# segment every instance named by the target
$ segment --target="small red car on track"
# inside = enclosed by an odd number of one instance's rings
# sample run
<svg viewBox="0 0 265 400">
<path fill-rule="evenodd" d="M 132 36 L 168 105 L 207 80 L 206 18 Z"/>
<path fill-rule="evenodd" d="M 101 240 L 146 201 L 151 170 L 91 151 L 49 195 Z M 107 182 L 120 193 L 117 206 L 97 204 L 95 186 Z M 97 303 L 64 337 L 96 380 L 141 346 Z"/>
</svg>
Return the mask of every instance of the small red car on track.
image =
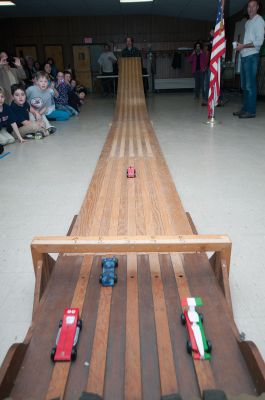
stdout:
<svg viewBox="0 0 265 400">
<path fill-rule="evenodd" d="M 135 178 L 136 176 L 136 171 L 134 167 L 130 166 L 127 168 L 127 178 Z"/>
<path fill-rule="evenodd" d="M 55 347 L 52 348 L 51 354 L 51 358 L 53 362 L 58 361 L 75 361 L 77 356 L 77 345 L 80 332 L 82 328 L 82 321 L 79 317 L 79 308 L 65 308 L 63 318 L 59 323 L 59 329 L 57 334 Z"/>
</svg>

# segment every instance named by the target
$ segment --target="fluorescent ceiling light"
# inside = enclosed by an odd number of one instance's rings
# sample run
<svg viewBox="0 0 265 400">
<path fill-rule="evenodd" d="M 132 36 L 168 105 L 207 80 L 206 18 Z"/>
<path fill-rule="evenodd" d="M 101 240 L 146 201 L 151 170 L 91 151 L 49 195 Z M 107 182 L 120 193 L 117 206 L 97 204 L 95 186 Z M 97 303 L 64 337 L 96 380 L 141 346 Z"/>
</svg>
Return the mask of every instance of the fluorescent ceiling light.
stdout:
<svg viewBox="0 0 265 400">
<path fill-rule="evenodd" d="M 16 6 L 14 5 L 16 4 L 11 1 L 0 1 L 0 6 Z"/>
<path fill-rule="evenodd" d="M 154 0 L 120 0 L 121 3 L 140 3 L 147 2 L 151 2 Z"/>
</svg>

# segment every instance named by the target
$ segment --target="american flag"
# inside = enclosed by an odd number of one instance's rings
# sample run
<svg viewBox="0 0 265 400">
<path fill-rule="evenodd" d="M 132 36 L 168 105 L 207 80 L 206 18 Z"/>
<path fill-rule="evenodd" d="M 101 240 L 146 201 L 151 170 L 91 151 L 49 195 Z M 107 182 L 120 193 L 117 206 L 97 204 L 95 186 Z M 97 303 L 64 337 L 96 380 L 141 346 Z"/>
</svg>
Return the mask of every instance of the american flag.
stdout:
<svg viewBox="0 0 265 400">
<path fill-rule="evenodd" d="M 218 100 L 220 95 L 220 84 L 221 62 L 221 58 L 225 53 L 226 47 L 225 34 L 224 23 L 223 10 L 221 0 L 218 0 L 218 7 L 215 27 L 212 48 L 210 63 L 210 80 L 208 100 L 208 118 L 214 117 L 214 107 L 218 104 Z"/>
</svg>

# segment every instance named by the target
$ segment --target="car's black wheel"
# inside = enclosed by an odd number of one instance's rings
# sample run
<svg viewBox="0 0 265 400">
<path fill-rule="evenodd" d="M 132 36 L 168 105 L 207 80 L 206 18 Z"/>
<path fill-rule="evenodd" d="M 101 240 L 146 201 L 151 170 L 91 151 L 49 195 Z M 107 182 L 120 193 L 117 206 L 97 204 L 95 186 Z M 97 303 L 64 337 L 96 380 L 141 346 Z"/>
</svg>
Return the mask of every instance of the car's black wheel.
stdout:
<svg viewBox="0 0 265 400">
<path fill-rule="evenodd" d="M 99 283 L 102 283 L 102 275 L 100 275 L 99 279 Z"/>
<path fill-rule="evenodd" d="M 208 352 L 210 355 L 212 351 L 212 344 L 210 340 L 205 341 L 207 342 Z"/>
<path fill-rule="evenodd" d="M 51 355 L 50 356 L 52 361 L 54 362 L 54 359 L 56 351 L 56 347 L 53 347 L 51 351 Z"/>
<path fill-rule="evenodd" d="M 116 274 L 115 273 L 114 279 L 114 283 L 117 283 L 118 282 L 118 278 Z"/>
<path fill-rule="evenodd" d="M 118 265 L 118 259 L 115 257 L 113 257 L 113 259 L 115 263 L 115 267 L 119 266 Z"/>
<path fill-rule="evenodd" d="M 80 318 L 77 322 L 77 328 L 78 326 L 81 332 L 82 329 L 82 321 Z"/>
<path fill-rule="evenodd" d="M 190 340 L 188 340 L 186 346 L 187 351 L 190 355 L 192 352 L 192 345 Z"/>
<path fill-rule="evenodd" d="M 186 319 L 184 313 L 181 313 L 181 321 L 182 325 L 186 325 Z"/>
<path fill-rule="evenodd" d="M 63 323 L 63 320 L 60 320 L 59 323 L 59 328 L 61 328 Z"/>
<path fill-rule="evenodd" d="M 72 348 L 71 357 L 71 361 L 75 361 L 77 357 L 77 350 L 75 346 Z"/>
<path fill-rule="evenodd" d="M 204 322 L 204 317 L 203 313 L 199 313 L 199 316 L 202 323 Z"/>
</svg>

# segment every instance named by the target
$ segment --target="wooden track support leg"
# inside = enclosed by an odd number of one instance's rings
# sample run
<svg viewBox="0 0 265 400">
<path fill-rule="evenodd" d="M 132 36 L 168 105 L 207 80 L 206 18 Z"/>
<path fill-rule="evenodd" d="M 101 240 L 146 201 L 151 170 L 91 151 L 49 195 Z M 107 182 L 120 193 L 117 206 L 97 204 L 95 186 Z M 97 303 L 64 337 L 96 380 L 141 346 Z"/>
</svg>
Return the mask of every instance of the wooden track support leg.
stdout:
<svg viewBox="0 0 265 400">
<path fill-rule="evenodd" d="M 231 254 L 232 244 L 230 243 L 226 243 L 228 244 L 224 248 L 219 251 L 215 251 L 215 252 L 212 256 L 209 261 L 210 261 L 211 265 L 219 283 L 221 282 L 222 278 L 222 269 L 227 269 L 227 276 L 229 277 L 230 268 Z"/>
<path fill-rule="evenodd" d="M 229 274 L 227 265 L 223 258 L 222 257 L 222 261 L 220 269 L 219 277 L 217 277 L 220 285 L 225 297 L 231 312 L 232 318 L 233 316 L 232 302 L 229 283 Z M 188 219 L 194 235 L 198 234 L 197 230 L 190 214 L 187 212 L 186 214 Z M 214 253 L 210 260 L 209 260 L 212 267 L 215 273 L 216 263 L 216 259 L 217 253 Z M 230 252 L 228 255 L 230 261 L 231 253 L 231 245 L 230 248 Z"/>
<path fill-rule="evenodd" d="M 35 277 L 36 277 L 34 294 L 33 315 L 33 319 L 36 311 L 40 302 L 42 296 L 46 287 L 55 264 L 55 260 L 48 254 L 41 254 L 39 258 L 37 254 L 36 257 L 37 261 L 36 262 Z"/>
<path fill-rule="evenodd" d="M 209 260 L 212 268 L 219 284 L 224 294 L 226 300 L 230 309 L 232 315 L 233 315 L 232 302 L 230 289 L 229 282 L 229 269 L 231 254 L 231 246 L 228 253 L 227 250 L 225 253 L 221 252 L 215 252 L 211 257 Z"/>
</svg>

